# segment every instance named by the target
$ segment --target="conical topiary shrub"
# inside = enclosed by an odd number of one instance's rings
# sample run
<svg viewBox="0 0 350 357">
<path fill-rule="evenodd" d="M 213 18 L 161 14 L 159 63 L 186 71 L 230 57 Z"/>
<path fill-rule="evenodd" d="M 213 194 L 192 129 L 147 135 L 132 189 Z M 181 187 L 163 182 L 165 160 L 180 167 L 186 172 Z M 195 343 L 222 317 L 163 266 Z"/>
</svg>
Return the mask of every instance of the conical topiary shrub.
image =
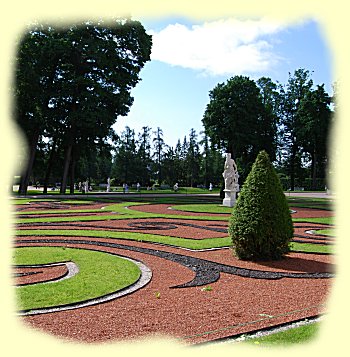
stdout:
<svg viewBox="0 0 350 357">
<path fill-rule="evenodd" d="M 229 227 L 229 233 L 231 237 L 235 254 L 239 259 L 250 260 L 277 260 L 282 258 L 289 250 L 289 244 L 293 236 L 293 226 L 289 207 L 279 179 L 271 163 L 268 155 L 265 151 L 261 151 L 258 155 L 254 164 L 242 188 L 233 210 Z"/>
</svg>

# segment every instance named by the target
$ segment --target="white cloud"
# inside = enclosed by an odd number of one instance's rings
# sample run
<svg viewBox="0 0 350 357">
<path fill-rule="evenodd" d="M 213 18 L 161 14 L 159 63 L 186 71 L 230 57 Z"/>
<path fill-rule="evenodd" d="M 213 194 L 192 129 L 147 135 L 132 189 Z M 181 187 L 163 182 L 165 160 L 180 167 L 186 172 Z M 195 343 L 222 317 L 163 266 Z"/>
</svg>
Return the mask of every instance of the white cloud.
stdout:
<svg viewBox="0 0 350 357">
<path fill-rule="evenodd" d="M 272 44 L 265 38 L 280 31 L 284 28 L 282 24 L 265 20 L 245 20 L 227 19 L 196 25 L 189 28 L 181 24 L 171 24 L 159 32 L 149 31 L 153 36 L 152 60 L 158 60 L 174 66 L 196 69 L 211 75 L 243 74 L 249 72 L 260 72 L 268 69 L 280 59 L 272 51 Z"/>
</svg>

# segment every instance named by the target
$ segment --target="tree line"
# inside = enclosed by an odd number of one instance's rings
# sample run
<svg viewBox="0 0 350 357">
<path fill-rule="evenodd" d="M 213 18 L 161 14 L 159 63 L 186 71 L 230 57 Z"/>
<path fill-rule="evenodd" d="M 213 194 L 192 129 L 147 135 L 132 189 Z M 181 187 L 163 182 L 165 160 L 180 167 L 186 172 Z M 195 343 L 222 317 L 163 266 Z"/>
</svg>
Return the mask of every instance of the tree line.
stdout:
<svg viewBox="0 0 350 357">
<path fill-rule="evenodd" d="M 265 150 L 279 173 L 280 177 L 288 179 L 288 186 L 292 190 L 307 178 L 311 180 L 310 189 L 320 188 L 317 180 L 325 183 L 327 167 L 329 163 L 329 135 L 334 115 L 334 107 L 335 97 L 330 95 L 325 91 L 324 84 L 314 86 L 310 71 L 301 68 L 290 74 L 286 84 L 275 83 L 269 78 L 263 77 L 255 81 L 245 76 L 236 76 L 228 79 L 226 83 L 219 83 L 209 94 L 210 100 L 207 106 L 202 120 L 206 133 L 214 144 L 232 154 L 236 161 L 240 174 L 244 179 L 248 174 L 257 155 L 261 150 Z"/>
<path fill-rule="evenodd" d="M 162 129 L 145 127 L 138 133 L 127 126 L 121 134 L 115 133 L 112 127 L 119 115 L 127 115 L 133 102 L 130 91 L 141 80 L 140 71 L 150 58 L 152 39 L 145 31 L 141 23 L 127 19 L 118 19 L 112 24 L 88 21 L 80 24 L 57 28 L 47 25 L 36 25 L 23 36 L 18 46 L 14 83 L 14 116 L 26 139 L 28 155 L 20 176 L 19 194 L 26 194 L 29 183 L 39 181 L 46 193 L 49 185 L 59 183 L 61 192 L 65 194 L 67 186 L 73 194 L 76 182 L 89 180 L 95 183 L 105 183 L 108 177 L 113 178 L 116 184 L 139 182 L 143 185 L 172 185 L 176 182 L 183 186 L 193 186 L 214 184 L 221 185 L 224 152 L 230 152 L 237 164 L 242 185 L 259 151 L 264 150 L 268 153 L 280 176 L 288 181 L 288 186 L 292 190 L 308 177 L 312 188 L 317 188 L 320 179 L 324 184 L 329 157 L 328 150 L 328 138 L 333 117 L 334 96 L 327 94 L 323 84 L 314 86 L 310 71 L 301 68 L 290 74 L 286 84 L 275 83 L 269 78 L 263 77 L 255 81 L 245 76 L 235 76 L 216 86 L 209 93 L 209 102 L 202 117 L 203 131 L 198 133 L 193 129 L 173 147 L 164 142 Z"/>
<path fill-rule="evenodd" d="M 134 183 L 138 182 L 143 186 L 163 185 L 172 186 L 176 183 L 181 186 L 186 186 L 195 187 L 199 186 L 208 187 L 211 182 L 214 185 L 221 185 L 222 174 L 224 161 L 222 151 L 217 149 L 216 145 L 212 144 L 203 131 L 200 139 L 194 129 L 190 130 L 189 134 L 184 136 L 183 140 L 178 139 L 177 144 L 173 147 L 164 142 L 163 135 L 163 130 L 159 127 L 154 131 L 148 126 L 143 127 L 141 132 L 136 135 L 134 130 L 126 126 L 124 130 L 113 145 L 113 156 L 110 173 L 115 180 L 115 184 L 129 183 Z"/>
</svg>

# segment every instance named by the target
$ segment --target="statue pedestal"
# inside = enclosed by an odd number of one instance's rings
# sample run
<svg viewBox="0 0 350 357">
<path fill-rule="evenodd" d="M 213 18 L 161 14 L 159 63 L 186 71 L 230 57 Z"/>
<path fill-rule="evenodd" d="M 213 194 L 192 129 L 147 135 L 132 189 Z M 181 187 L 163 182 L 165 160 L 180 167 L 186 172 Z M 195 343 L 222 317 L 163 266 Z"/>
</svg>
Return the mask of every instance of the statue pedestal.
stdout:
<svg viewBox="0 0 350 357">
<path fill-rule="evenodd" d="M 235 205 L 236 199 L 236 191 L 232 190 L 230 190 L 224 189 L 225 194 L 225 198 L 223 200 L 223 206 L 232 207 Z"/>
</svg>

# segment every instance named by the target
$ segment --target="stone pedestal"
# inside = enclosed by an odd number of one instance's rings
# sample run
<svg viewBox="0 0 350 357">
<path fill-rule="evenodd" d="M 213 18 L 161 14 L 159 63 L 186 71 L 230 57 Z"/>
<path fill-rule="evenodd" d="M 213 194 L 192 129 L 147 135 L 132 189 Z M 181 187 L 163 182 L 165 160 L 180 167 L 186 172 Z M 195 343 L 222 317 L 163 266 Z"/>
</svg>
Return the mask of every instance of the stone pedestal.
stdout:
<svg viewBox="0 0 350 357">
<path fill-rule="evenodd" d="M 235 205 L 236 201 L 236 191 L 232 190 L 224 189 L 225 194 L 225 198 L 223 200 L 223 206 L 232 207 Z"/>
</svg>

